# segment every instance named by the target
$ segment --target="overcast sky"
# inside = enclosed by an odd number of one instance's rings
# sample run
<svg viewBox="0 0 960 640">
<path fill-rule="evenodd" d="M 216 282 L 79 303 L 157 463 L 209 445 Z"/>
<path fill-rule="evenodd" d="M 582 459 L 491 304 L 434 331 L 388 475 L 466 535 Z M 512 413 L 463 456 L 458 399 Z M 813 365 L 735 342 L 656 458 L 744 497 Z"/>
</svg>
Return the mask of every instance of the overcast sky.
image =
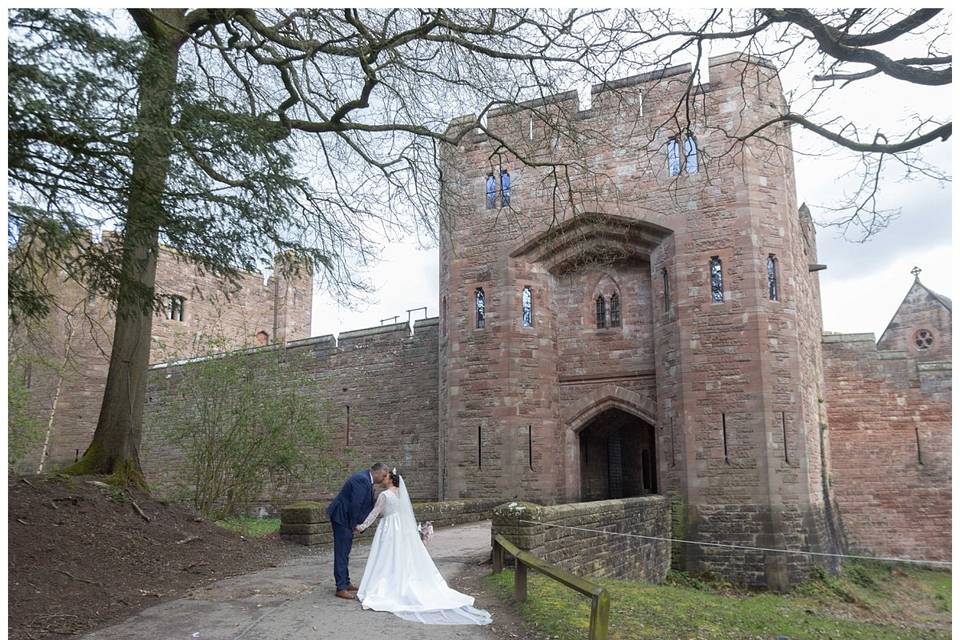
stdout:
<svg viewBox="0 0 960 640">
<path fill-rule="evenodd" d="M 880 335 L 912 283 L 911 268 L 922 268 L 921 281 L 931 289 L 952 298 L 951 185 L 924 178 L 907 182 L 890 180 L 882 185 L 880 196 L 883 209 L 901 209 L 900 215 L 870 240 L 861 244 L 841 237 L 835 227 L 818 228 L 819 261 L 829 267 L 820 274 L 825 331 L 870 332 Z M 365 301 L 346 309 L 321 293 L 315 294 L 312 329 L 315 336 L 380 325 L 381 320 L 398 315 L 405 321 L 408 309 L 425 306 L 430 317 L 438 315 L 438 255 L 437 248 L 422 250 L 413 239 L 406 243 L 394 243 L 384 249 L 383 260 L 366 273 L 374 289 Z M 847 114 L 855 114 L 864 127 L 882 126 L 902 120 L 934 103 L 944 115 L 951 113 L 950 88 L 919 88 L 892 81 L 870 82 L 848 87 L 834 94 Z M 857 184 L 856 177 L 842 177 L 852 166 L 850 157 L 827 148 L 817 138 L 795 131 L 798 202 L 807 202 L 819 223 L 829 219 L 823 207 L 836 203 Z M 952 158 L 951 143 L 936 143 L 927 146 L 925 158 L 950 175 Z M 803 152 L 817 153 L 826 150 L 828 155 L 805 156 Z"/>
</svg>

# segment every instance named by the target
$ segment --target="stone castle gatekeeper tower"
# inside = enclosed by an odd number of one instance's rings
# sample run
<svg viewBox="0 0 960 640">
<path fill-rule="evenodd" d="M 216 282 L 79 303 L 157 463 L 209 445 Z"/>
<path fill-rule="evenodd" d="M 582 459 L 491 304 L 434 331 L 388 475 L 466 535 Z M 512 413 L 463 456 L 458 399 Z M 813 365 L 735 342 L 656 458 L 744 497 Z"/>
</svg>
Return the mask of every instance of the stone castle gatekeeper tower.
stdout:
<svg viewBox="0 0 960 640">
<path fill-rule="evenodd" d="M 551 503 L 662 493 L 672 498 L 675 538 L 804 551 L 833 551 L 835 537 L 826 472 L 825 413 L 822 409 L 821 321 L 814 228 L 805 208 L 798 211 L 788 126 L 769 126 L 763 136 L 731 148 L 730 135 L 742 134 L 786 110 L 776 71 L 763 61 L 735 54 L 710 59 L 710 80 L 690 98 L 690 124 L 666 127 L 691 79 L 688 64 L 592 88 L 592 107 L 581 111 L 575 92 L 488 113 L 489 136 L 467 131 L 460 145 L 443 149 L 443 225 L 440 248 L 440 499 L 511 496 Z M 673 550 L 682 567 L 777 589 L 803 578 L 811 558 L 679 544 Z M 498 178 L 507 167 L 513 176 L 507 207 Z M 544 167 L 522 166 L 515 157 L 544 158 Z M 495 173 L 495 202 L 488 203 L 488 174 Z M 450 131 L 461 131 L 472 116 L 452 122 Z"/>
</svg>

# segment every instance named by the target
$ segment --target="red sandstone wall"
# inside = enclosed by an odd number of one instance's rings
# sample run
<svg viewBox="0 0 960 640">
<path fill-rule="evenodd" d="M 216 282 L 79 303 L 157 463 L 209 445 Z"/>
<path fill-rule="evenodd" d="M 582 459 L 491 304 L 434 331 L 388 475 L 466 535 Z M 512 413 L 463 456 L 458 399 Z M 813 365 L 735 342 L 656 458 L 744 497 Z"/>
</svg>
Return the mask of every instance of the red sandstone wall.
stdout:
<svg viewBox="0 0 960 640">
<path fill-rule="evenodd" d="M 178 295 L 186 298 L 183 321 L 166 319 L 161 313 L 154 316 L 151 363 L 193 355 L 213 338 L 222 336 L 228 349 L 254 345 L 256 333 L 266 331 L 270 343 L 309 337 L 312 302 L 312 277 L 289 278 L 277 275 L 266 279 L 259 274 L 242 273 L 238 285 L 234 286 L 197 270 L 178 259 L 176 252 L 162 247 L 157 270 L 157 290 L 162 295 Z"/>
<path fill-rule="evenodd" d="M 438 320 L 434 318 L 415 321 L 413 334 L 406 323 L 341 333 L 337 342 L 331 335 L 290 342 L 282 355 L 292 375 L 303 376 L 312 382 L 302 391 L 322 409 L 323 417 L 333 429 L 329 452 L 342 459 L 342 468 L 331 470 L 333 474 L 327 481 L 301 487 L 302 495 L 312 498 L 327 498 L 338 491 L 347 473 L 381 462 L 397 467 L 406 477 L 412 498 L 430 500 L 437 497 L 438 475 L 437 424 Z M 177 390 L 186 366 L 157 366 L 150 371 L 141 458 L 148 481 L 162 493 L 169 493 L 182 473 L 183 453 L 170 445 L 164 437 L 163 424 L 175 416 Z M 270 347 L 251 352 L 250 358 L 262 357 L 279 347 Z"/>
<path fill-rule="evenodd" d="M 832 484 L 851 551 L 934 560 L 951 560 L 951 372 L 949 363 L 920 365 L 901 354 L 878 351 L 871 334 L 824 335 L 823 343 L 832 468 Z"/>
</svg>

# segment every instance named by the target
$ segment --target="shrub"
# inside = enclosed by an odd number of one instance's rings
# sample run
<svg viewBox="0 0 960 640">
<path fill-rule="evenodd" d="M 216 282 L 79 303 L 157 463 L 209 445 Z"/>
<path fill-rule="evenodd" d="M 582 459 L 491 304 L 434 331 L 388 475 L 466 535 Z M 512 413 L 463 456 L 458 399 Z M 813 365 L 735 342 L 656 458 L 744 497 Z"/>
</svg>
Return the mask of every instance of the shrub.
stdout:
<svg viewBox="0 0 960 640">
<path fill-rule="evenodd" d="M 309 395 L 316 385 L 308 376 L 296 373 L 300 368 L 283 362 L 283 350 L 269 350 L 261 353 L 226 353 L 183 365 L 173 401 L 160 413 L 151 416 L 156 428 L 184 452 L 186 465 L 185 490 L 195 508 L 207 518 L 218 519 L 244 513 L 249 504 L 269 489 L 275 497 L 285 497 L 297 491 L 299 485 L 316 482 L 339 466 L 326 450 L 330 430 L 325 419 L 325 406 Z"/>
</svg>

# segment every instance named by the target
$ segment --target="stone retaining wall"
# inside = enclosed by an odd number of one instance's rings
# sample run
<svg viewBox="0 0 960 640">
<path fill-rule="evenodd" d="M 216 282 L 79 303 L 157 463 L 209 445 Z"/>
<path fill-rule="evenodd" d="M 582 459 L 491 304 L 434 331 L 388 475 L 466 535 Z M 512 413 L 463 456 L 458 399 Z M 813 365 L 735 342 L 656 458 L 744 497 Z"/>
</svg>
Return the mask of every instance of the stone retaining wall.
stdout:
<svg viewBox="0 0 960 640">
<path fill-rule="evenodd" d="M 670 511 L 668 498 L 657 495 L 632 498 L 567 504 L 546 507 L 519 501 L 503 504 L 494 509 L 492 535 L 502 534 L 521 549 L 526 550 L 547 562 L 584 577 L 605 577 L 661 583 L 664 579 L 670 566 L 671 551 L 669 542 L 640 539 L 551 526 L 560 525 L 618 533 L 625 533 L 666 538 L 670 536 Z"/>
<path fill-rule="evenodd" d="M 281 510 L 281 538 L 304 545 L 317 545 L 332 544 L 332 529 L 326 513 L 327 502 L 301 501 L 289 505 Z M 502 501 L 494 499 L 472 499 L 451 501 L 413 503 L 414 511 L 418 522 L 431 521 L 436 528 L 449 526 L 491 519 L 493 508 Z M 380 519 L 368 531 L 372 534 Z"/>
</svg>

